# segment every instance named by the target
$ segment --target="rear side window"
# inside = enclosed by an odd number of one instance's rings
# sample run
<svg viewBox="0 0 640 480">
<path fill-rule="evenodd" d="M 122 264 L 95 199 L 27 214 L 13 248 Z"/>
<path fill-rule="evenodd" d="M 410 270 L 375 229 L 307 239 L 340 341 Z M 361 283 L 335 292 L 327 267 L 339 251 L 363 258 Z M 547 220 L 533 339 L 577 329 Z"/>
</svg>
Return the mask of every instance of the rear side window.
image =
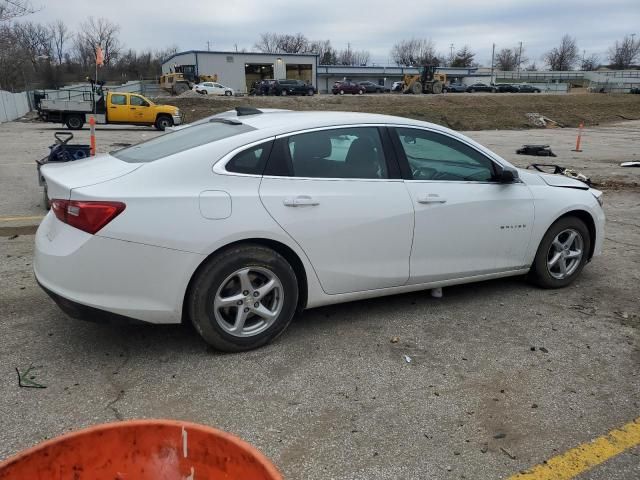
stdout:
<svg viewBox="0 0 640 480">
<path fill-rule="evenodd" d="M 153 161 L 206 144 L 254 130 L 256 128 L 243 124 L 238 125 L 219 122 L 207 122 L 168 133 L 139 144 L 110 153 L 116 158 L 129 163 L 143 163 Z"/>
<path fill-rule="evenodd" d="M 115 105 L 126 105 L 126 97 L 125 95 L 113 94 L 111 97 L 111 103 Z"/>
<path fill-rule="evenodd" d="M 262 175 L 268 158 L 270 153 L 273 142 L 267 142 L 240 152 L 235 156 L 226 164 L 225 169 L 229 172 L 258 175 Z"/>
<path fill-rule="evenodd" d="M 379 132 L 376 127 L 354 127 L 318 131 L 294 135 L 280 140 L 269 160 L 269 165 L 265 174 L 272 175 L 311 178 L 389 179 L 386 161 Z"/>
</svg>

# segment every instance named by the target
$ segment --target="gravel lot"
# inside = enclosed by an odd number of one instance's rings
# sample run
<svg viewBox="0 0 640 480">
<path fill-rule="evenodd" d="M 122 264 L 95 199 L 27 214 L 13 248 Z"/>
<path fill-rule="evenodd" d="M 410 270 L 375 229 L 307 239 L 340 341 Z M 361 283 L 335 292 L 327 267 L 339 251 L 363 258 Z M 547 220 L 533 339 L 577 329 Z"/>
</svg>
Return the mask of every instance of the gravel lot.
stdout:
<svg viewBox="0 0 640 480">
<path fill-rule="evenodd" d="M 523 143 L 551 143 L 561 160 L 601 180 L 616 180 L 616 189 L 606 190 L 607 230 L 603 256 L 593 261 L 571 287 L 557 291 L 540 290 L 517 278 L 446 288 L 442 300 L 421 292 L 304 311 L 277 342 L 255 352 L 225 356 L 210 351 L 189 326 L 111 327 L 68 319 L 36 285 L 32 273 L 33 235 L 0 238 L 0 460 L 49 437 L 97 423 L 130 418 L 174 418 L 203 423 L 233 432 L 260 448 L 291 479 L 502 479 L 630 421 L 640 415 L 640 312 L 637 287 L 640 279 L 640 198 L 636 187 L 638 170 L 613 168 L 636 150 L 640 121 L 617 126 L 590 130 L 583 157 L 568 152 L 574 132 L 568 129 L 512 132 L 472 132 L 472 136 L 520 165 L 536 159 L 508 153 Z M 41 214 L 33 160 L 42 155 L 56 129 L 43 124 L 15 123 L 0 125 L 0 216 Z M 640 448 L 636 447 L 578 478 L 597 480 L 640 479 Z M 157 133 L 146 128 L 100 129 L 97 143 L 101 151 Z M 35 366 L 34 380 L 48 387 L 44 389 L 19 388 L 15 370 Z"/>
</svg>

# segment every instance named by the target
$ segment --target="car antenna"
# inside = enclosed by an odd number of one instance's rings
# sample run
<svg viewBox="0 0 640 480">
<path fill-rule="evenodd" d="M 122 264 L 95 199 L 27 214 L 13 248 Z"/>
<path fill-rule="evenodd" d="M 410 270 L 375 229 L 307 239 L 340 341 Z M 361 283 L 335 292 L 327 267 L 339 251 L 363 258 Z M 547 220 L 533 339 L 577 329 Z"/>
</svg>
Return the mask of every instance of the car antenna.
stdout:
<svg viewBox="0 0 640 480">
<path fill-rule="evenodd" d="M 246 107 L 240 106 L 235 108 L 236 112 L 237 112 L 237 116 L 244 116 L 249 115 L 260 114 L 264 113 L 260 110 L 252 107 Z"/>
</svg>

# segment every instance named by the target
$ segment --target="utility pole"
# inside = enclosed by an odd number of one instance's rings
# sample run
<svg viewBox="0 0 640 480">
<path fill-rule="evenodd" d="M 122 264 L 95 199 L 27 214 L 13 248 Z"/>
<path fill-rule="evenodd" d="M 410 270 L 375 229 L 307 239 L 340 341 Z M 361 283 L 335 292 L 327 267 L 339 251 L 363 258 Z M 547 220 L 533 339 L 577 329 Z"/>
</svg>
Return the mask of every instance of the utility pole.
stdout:
<svg viewBox="0 0 640 480">
<path fill-rule="evenodd" d="M 453 62 L 453 53 L 454 45 L 452 42 L 450 45 L 450 64 L 454 63 Z"/>
<path fill-rule="evenodd" d="M 207 41 L 207 51 L 210 51 L 210 41 Z"/>
<path fill-rule="evenodd" d="M 520 79 L 521 60 L 522 48 L 522 41 L 520 41 L 519 44 L 518 64 L 518 78 Z"/>
<path fill-rule="evenodd" d="M 491 84 L 494 84 L 494 66 L 495 48 L 495 44 L 494 42 L 492 48 L 491 67 Z"/>
<path fill-rule="evenodd" d="M 583 49 L 583 52 L 581 66 L 581 70 L 585 70 L 585 65 L 584 60 L 585 62 L 585 56 L 586 50 Z"/>
</svg>

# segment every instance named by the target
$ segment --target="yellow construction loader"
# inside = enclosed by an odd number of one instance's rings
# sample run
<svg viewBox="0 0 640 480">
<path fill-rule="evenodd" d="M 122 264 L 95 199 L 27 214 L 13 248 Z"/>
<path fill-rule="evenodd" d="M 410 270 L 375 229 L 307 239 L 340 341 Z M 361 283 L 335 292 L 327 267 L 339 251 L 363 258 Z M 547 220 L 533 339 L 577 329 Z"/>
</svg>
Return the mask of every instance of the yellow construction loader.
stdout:
<svg viewBox="0 0 640 480">
<path fill-rule="evenodd" d="M 165 74 L 160 77 L 160 87 L 164 90 L 174 95 L 178 95 L 188 90 L 192 89 L 194 85 L 203 82 L 217 82 L 218 78 L 217 74 L 211 75 L 200 75 L 196 74 L 195 65 L 176 65 L 175 67 L 171 67 L 170 73 Z"/>
<path fill-rule="evenodd" d="M 428 65 L 421 67 L 418 75 L 411 75 L 407 74 L 403 76 L 403 83 L 404 83 L 402 91 L 405 94 L 418 94 L 422 93 L 429 94 L 439 94 L 443 92 L 443 88 L 447 80 L 446 74 L 436 72 L 437 67 Z"/>
</svg>

